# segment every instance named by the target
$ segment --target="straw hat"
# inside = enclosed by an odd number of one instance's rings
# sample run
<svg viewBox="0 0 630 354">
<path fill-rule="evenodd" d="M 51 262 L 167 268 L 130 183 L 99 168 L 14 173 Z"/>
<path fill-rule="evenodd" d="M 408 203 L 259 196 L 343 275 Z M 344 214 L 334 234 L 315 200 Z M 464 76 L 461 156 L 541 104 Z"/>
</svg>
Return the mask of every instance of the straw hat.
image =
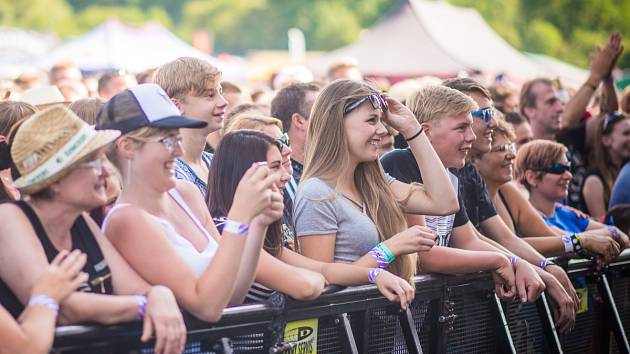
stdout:
<svg viewBox="0 0 630 354">
<path fill-rule="evenodd" d="M 116 139 L 121 133 L 116 130 L 103 130 L 97 131 L 79 118 L 71 111 L 59 104 L 35 114 L 25 121 L 18 130 L 12 142 L 11 151 L 12 160 L 22 176 L 13 183 L 23 194 L 32 194 L 43 189 L 62 178 L 73 164 Z"/>
<path fill-rule="evenodd" d="M 32 88 L 25 91 L 20 95 L 20 100 L 31 104 L 35 106 L 41 110 L 53 105 L 57 104 L 61 104 L 67 106 L 72 102 L 67 101 L 57 86 L 48 85 L 46 86 L 41 86 Z"/>
</svg>

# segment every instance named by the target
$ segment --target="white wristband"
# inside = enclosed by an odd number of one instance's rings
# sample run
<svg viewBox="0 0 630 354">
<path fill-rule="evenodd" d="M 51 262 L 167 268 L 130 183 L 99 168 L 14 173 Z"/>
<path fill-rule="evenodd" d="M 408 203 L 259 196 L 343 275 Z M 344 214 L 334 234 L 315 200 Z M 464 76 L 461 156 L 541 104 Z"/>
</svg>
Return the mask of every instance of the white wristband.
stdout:
<svg viewBox="0 0 630 354">
<path fill-rule="evenodd" d="M 239 222 L 227 219 L 224 223 L 223 226 L 223 232 L 227 232 L 235 234 L 241 236 L 248 236 L 249 226 L 250 225 Z"/>
<path fill-rule="evenodd" d="M 50 297 L 46 295 L 35 295 L 30 298 L 30 299 L 27 306 L 29 306 L 42 305 L 47 307 L 53 312 L 55 316 L 57 316 L 59 308 L 58 304 L 55 300 Z"/>
<path fill-rule="evenodd" d="M 570 255 L 574 253 L 574 247 L 572 243 L 570 235 L 566 234 L 565 234 L 561 236 L 565 251 L 566 254 Z"/>
</svg>

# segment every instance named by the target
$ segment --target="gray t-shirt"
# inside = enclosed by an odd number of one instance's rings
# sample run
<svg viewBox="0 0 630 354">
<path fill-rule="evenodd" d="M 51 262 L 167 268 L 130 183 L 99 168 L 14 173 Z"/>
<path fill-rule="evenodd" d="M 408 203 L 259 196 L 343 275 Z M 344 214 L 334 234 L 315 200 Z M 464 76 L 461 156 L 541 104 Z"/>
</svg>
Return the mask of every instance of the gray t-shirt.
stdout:
<svg viewBox="0 0 630 354">
<path fill-rule="evenodd" d="M 350 263 L 360 258 L 367 253 L 380 242 L 376 226 L 370 218 L 325 182 L 318 178 L 313 177 L 301 182 L 295 197 L 293 217 L 297 237 L 313 235 L 312 236 L 332 234 L 336 234 L 335 244 L 334 261 L 341 263 Z M 387 181 L 391 184 L 395 179 L 386 174 Z"/>
</svg>

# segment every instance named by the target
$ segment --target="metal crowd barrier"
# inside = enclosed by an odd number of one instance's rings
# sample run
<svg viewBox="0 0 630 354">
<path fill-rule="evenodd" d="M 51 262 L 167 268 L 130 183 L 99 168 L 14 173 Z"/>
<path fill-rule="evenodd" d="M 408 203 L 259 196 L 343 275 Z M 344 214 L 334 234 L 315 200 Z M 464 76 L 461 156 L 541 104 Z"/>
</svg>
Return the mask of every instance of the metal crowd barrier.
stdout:
<svg viewBox="0 0 630 354">
<path fill-rule="evenodd" d="M 274 294 L 268 303 L 242 306 L 226 309 L 221 320 L 215 324 L 207 324 L 187 315 L 188 341 L 186 353 L 550 353 L 630 353 L 628 334 L 630 327 L 630 252 L 626 251 L 604 271 L 596 273 L 588 260 L 577 260 L 565 265 L 570 278 L 583 297 L 575 328 L 570 334 L 562 335 L 555 330 L 549 300 L 545 294 L 534 304 L 505 303 L 499 300 L 494 293 L 490 274 L 479 273 L 456 276 L 420 275 L 415 278 L 416 293 L 415 300 L 407 310 L 402 311 L 399 306 L 384 299 L 375 287 L 370 285 L 346 288 L 330 287 L 316 300 L 305 302 L 291 300 L 280 294 Z M 153 343 L 140 343 L 141 323 L 129 323 L 112 326 L 87 325 L 57 327 L 53 349 L 54 353 L 149 353 Z"/>
</svg>

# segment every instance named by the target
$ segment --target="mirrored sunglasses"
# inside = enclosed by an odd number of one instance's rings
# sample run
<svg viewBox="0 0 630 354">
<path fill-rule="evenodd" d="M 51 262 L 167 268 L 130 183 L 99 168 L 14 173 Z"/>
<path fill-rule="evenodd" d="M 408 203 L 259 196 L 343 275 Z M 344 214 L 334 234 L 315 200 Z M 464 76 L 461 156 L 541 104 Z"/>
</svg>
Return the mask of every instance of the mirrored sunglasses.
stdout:
<svg viewBox="0 0 630 354">
<path fill-rule="evenodd" d="M 471 112 L 471 116 L 483 119 L 484 123 L 487 124 L 493 119 L 496 113 L 496 110 L 492 107 L 486 107 L 488 108 L 479 109 L 475 111 Z"/>
<path fill-rule="evenodd" d="M 564 173 L 570 171 L 571 167 L 571 163 L 565 164 L 559 163 L 555 163 L 542 168 L 534 170 L 537 171 L 553 174 L 557 174 L 559 175 Z"/>
<path fill-rule="evenodd" d="M 388 111 L 388 105 L 385 99 L 382 95 L 378 94 L 371 94 L 367 96 L 350 103 L 346 106 L 344 110 L 344 114 L 347 114 L 358 107 L 367 100 L 371 103 L 374 109 L 381 109 L 384 111 Z"/>
</svg>

